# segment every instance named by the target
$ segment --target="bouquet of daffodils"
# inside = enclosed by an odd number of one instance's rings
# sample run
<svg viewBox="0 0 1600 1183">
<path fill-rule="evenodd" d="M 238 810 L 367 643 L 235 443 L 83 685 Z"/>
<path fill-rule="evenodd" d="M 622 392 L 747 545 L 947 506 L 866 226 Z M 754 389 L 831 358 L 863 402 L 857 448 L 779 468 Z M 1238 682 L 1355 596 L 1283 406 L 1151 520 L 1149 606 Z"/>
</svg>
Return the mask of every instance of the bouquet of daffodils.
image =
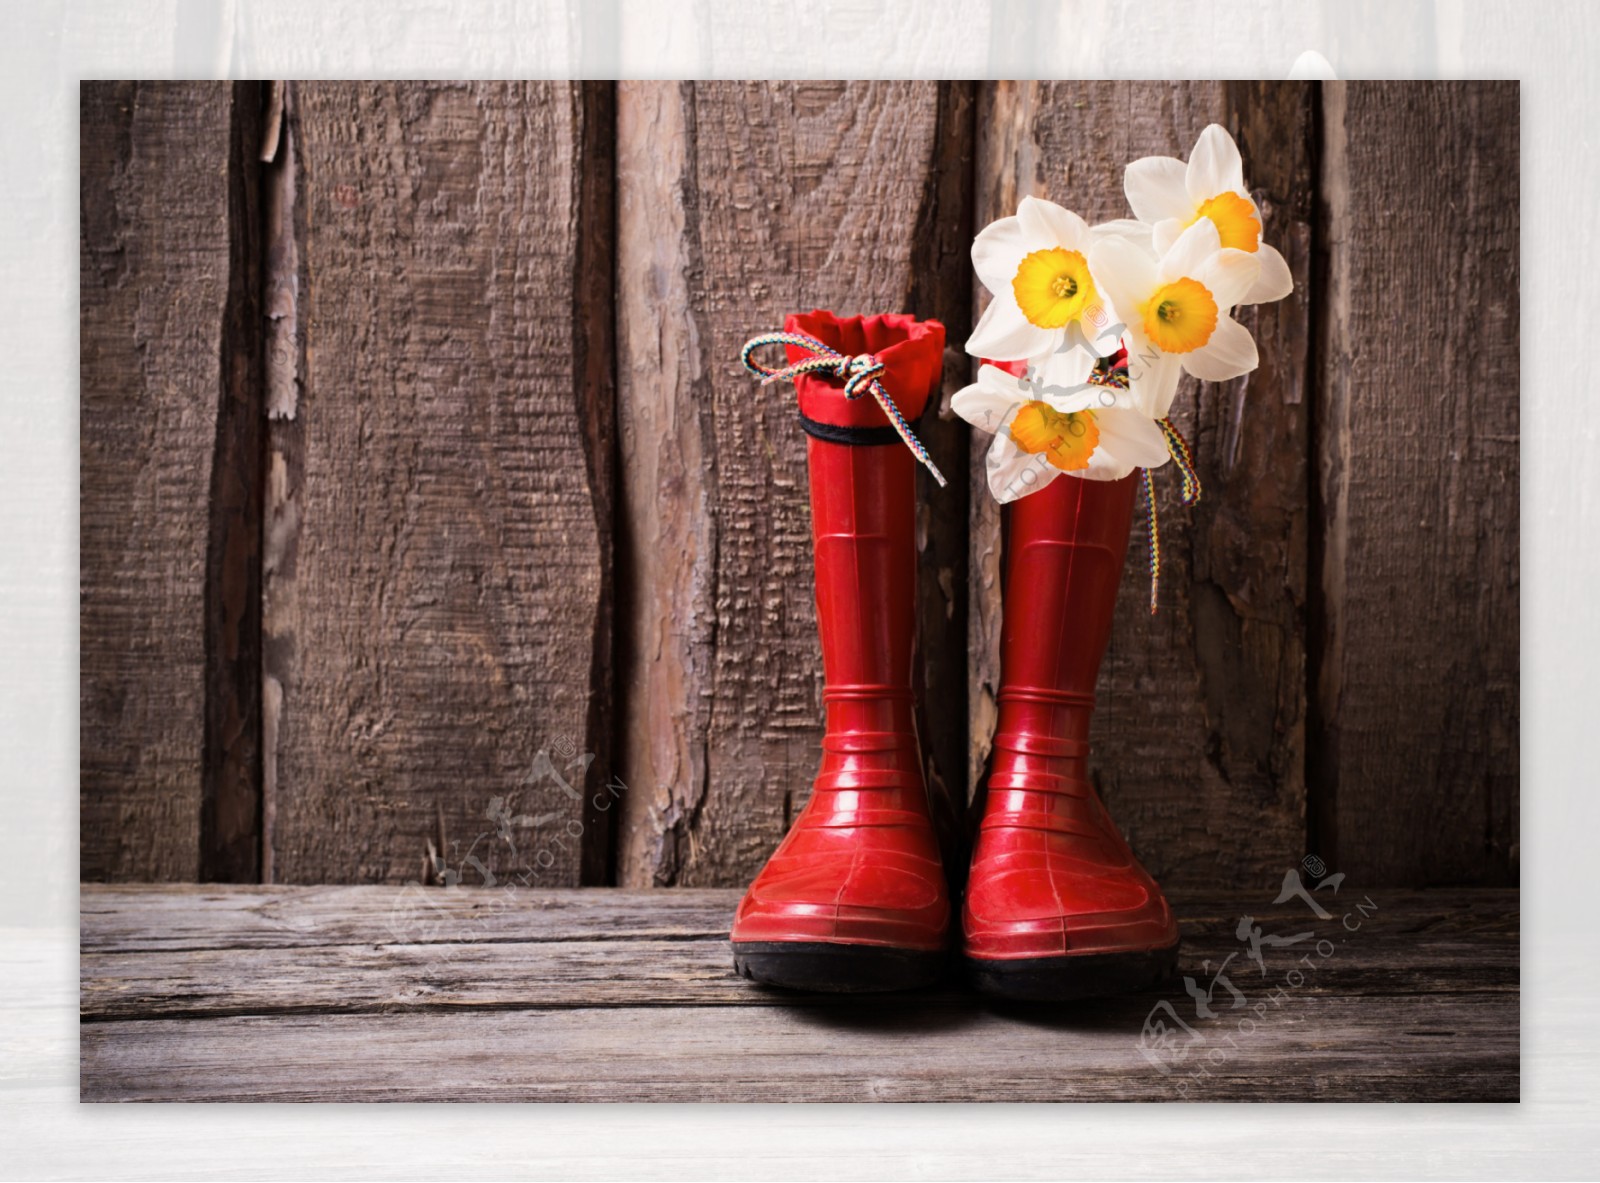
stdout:
<svg viewBox="0 0 1600 1183">
<path fill-rule="evenodd" d="M 1223 127 L 1207 126 L 1186 163 L 1170 157 L 1141 158 L 1125 170 L 1125 194 L 1135 217 L 1090 227 L 1080 216 L 1048 201 L 1025 197 L 1016 215 L 995 221 L 977 236 L 972 250 L 975 270 L 994 297 L 967 344 L 967 351 L 983 359 L 977 382 L 957 393 L 951 405 L 968 423 L 995 436 L 986 460 L 989 489 L 1001 504 L 1033 492 L 1063 474 L 1094 480 L 1118 480 L 1138 469 L 1150 470 L 1175 457 L 1184 471 L 1186 500 L 1198 494 L 1184 444 L 1167 418 L 1183 371 L 1205 381 L 1222 381 L 1248 373 L 1259 364 L 1254 339 L 1230 314 L 1236 306 L 1279 300 L 1293 289 L 1283 255 L 1262 241 L 1261 213 L 1245 187 L 1239 150 Z"/>
</svg>

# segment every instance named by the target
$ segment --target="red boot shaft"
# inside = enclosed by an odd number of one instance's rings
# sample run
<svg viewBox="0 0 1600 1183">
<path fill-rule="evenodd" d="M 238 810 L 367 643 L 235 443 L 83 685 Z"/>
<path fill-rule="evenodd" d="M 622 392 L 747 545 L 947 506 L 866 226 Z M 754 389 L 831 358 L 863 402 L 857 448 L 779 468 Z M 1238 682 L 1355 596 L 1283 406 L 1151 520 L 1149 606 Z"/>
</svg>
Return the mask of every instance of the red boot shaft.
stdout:
<svg viewBox="0 0 1600 1183">
<path fill-rule="evenodd" d="M 822 647 L 826 720 L 822 764 L 812 793 L 835 793 L 833 800 L 815 803 L 838 817 L 865 810 L 926 812 L 911 704 L 916 564 L 913 546 L 912 457 L 904 448 L 858 448 L 812 439 L 808 443 L 819 636 L 827 639 Z"/>
<path fill-rule="evenodd" d="M 760 980 L 815 988 L 862 989 L 909 985 L 934 970 L 948 943 L 950 905 L 929 808 L 911 705 L 916 613 L 915 460 L 869 396 L 847 401 L 839 381 L 803 374 L 797 381 L 802 422 L 806 428 L 815 556 L 817 617 L 823 659 L 826 724 L 821 762 L 809 801 L 740 904 L 732 934 L 739 968 Z M 789 328 L 815 337 L 845 354 L 874 353 L 885 363 L 884 385 L 907 419 L 915 419 L 938 384 L 942 368 L 943 328 L 896 316 L 839 321 L 814 315 L 790 320 Z"/>
<path fill-rule="evenodd" d="M 1136 860 L 1087 779 L 1088 737 L 1098 671 L 1108 642 L 1126 552 L 1138 477 L 1112 482 L 1062 477 L 1010 506 L 999 709 L 987 795 L 973 858 L 963 915 L 966 956 L 980 970 L 980 983 L 1022 996 L 1065 997 L 1119 987 L 1166 965 L 1175 951 L 1178 929 L 1159 888 Z"/>
</svg>

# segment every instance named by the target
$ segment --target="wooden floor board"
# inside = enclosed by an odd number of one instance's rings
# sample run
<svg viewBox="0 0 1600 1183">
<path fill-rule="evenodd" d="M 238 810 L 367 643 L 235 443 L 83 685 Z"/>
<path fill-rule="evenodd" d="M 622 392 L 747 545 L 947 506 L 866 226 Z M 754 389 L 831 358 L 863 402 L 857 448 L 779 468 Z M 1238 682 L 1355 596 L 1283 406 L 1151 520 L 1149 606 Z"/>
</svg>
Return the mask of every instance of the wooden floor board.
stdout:
<svg viewBox="0 0 1600 1183">
<path fill-rule="evenodd" d="M 1239 995 L 1218 980 L 1205 1018 L 1181 980 L 1138 995 L 1065 1007 L 987 1005 L 953 982 L 920 994 L 860 998 L 796 996 L 762 990 L 733 976 L 725 933 L 738 893 L 718 890 L 516 892 L 484 889 L 83 887 L 81 941 L 82 1098 L 86 1100 L 1201 1100 L 1517 1100 L 1520 945 L 1515 891 L 1341 892 L 1318 918 L 1299 900 L 1273 906 L 1274 892 L 1237 892 L 1176 903 L 1186 935 L 1180 970 L 1202 991 L 1220 967 Z M 1239 933 L 1241 918 L 1293 946 L 1263 945 L 1259 967 Z"/>
</svg>

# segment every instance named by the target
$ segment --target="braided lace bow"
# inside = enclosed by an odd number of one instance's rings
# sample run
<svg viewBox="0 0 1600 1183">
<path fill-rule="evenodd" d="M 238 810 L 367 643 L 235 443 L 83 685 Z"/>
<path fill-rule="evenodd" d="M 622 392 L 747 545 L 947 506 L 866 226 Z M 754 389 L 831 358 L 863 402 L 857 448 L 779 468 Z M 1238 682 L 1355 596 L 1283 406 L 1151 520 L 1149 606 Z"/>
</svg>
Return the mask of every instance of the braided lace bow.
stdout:
<svg viewBox="0 0 1600 1183">
<path fill-rule="evenodd" d="M 940 487 L 946 487 L 947 481 L 934 463 L 926 448 L 916 436 L 881 382 L 884 364 L 875 354 L 868 353 L 852 356 L 840 353 L 816 338 L 800 333 L 776 332 L 757 336 L 746 343 L 741 352 L 741 362 L 750 373 L 760 376 L 762 387 L 809 373 L 828 373 L 844 380 L 844 395 L 852 401 L 870 392 L 901 439 L 931 474 Z M 754 350 L 771 345 L 795 346 L 809 351 L 812 355 L 781 368 L 766 367 L 752 359 Z"/>
</svg>

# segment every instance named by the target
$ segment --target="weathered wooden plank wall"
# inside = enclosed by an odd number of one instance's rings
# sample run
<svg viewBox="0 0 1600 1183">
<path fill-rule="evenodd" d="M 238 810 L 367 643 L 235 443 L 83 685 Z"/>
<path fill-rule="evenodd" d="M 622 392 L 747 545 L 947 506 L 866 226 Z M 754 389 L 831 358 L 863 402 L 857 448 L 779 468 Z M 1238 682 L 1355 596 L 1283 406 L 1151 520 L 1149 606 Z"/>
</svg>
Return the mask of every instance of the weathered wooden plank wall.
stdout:
<svg viewBox="0 0 1600 1183">
<path fill-rule="evenodd" d="M 823 306 L 845 313 L 906 309 L 928 316 L 965 317 L 964 285 L 951 281 L 949 222 L 959 231 L 963 210 L 949 191 L 969 134 L 962 88 L 947 83 L 623 83 L 619 94 L 619 419 L 621 438 L 622 658 L 619 772 L 628 785 L 617 876 L 625 886 L 730 884 L 753 876 L 805 801 L 819 750 L 822 676 L 816 641 L 805 446 L 788 389 L 759 390 L 737 360 L 742 343 L 757 332 L 780 328 L 785 313 Z M 943 682 L 930 698 L 942 712 L 930 734 L 959 734 L 960 666 L 952 668 L 942 632 L 927 638 Z M 923 550 L 958 536 L 962 518 L 930 496 Z M 926 588 L 935 616 L 954 617 L 954 572 Z"/>
<path fill-rule="evenodd" d="M 1519 111 L 1517 83 L 1331 83 L 1324 88 L 1325 142 L 1322 171 L 1328 287 L 1318 377 L 1319 620 L 1314 640 L 1319 657 L 1314 690 L 1319 833 L 1342 867 L 1373 882 L 1514 883 L 1518 845 L 1519 545 L 1518 481 Z"/>
<path fill-rule="evenodd" d="M 610 382 L 585 369 L 600 308 L 609 307 L 608 263 L 585 239 L 609 240 L 609 196 L 585 188 L 610 174 L 607 142 L 590 124 L 606 120 L 578 83 L 405 85 L 313 84 L 296 86 L 297 208 L 303 209 L 303 389 L 279 422 L 293 430 L 270 457 L 273 485 L 283 484 L 272 589 L 275 877 L 284 882 L 395 881 L 427 875 L 430 841 L 447 868 L 477 881 L 483 871 L 462 861 L 470 854 L 499 876 L 525 871 L 545 885 L 579 882 L 585 814 L 583 759 L 604 747 L 592 714 L 606 697 L 611 422 Z M 522 866 L 489 809 L 497 798 L 505 816 L 537 819 L 538 865 Z M 538 769 L 542 750 L 575 791 Z"/>
<path fill-rule="evenodd" d="M 1370 882 L 1502 882 L 1514 878 L 1516 830 L 1516 84 L 929 83 L 319 84 L 289 86 L 282 127 L 250 86 L 84 91 L 84 875 L 89 878 L 261 878 L 294 881 L 389 881 L 536 871 L 538 883 L 740 884 L 758 867 L 808 793 L 820 721 L 803 442 L 783 391 L 758 391 L 737 365 L 738 345 L 796 308 L 907 309 L 950 326 L 947 394 L 971 372 L 959 349 L 972 320 L 971 230 L 1033 192 L 1097 218 L 1123 216 L 1122 167 L 1138 155 L 1186 152 L 1207 121 L 1230 127 L 1298 290 L 1287 302 L 1243 315 L 1262 345 L 1263 367 L 1243 380 L 1187 389 L 1179 419 L 1197 445 L 1206 500 L 1186 511 L 1161 481 L 1166 548 L 1161 615 L 1147 615 L 1142 529 L 1135 538 L 1096 720 L 1095 778 L 1137 848 L 1170 884 L 1257 882 L 1310 848 Z M 930 778 L 962 798 L 982 767 L 997 681 L 1002 531 L 987 493 L 926 487 L 920 532 Z M 947 473 L 982 455 L 946 411 L 921 425 Z M 253 196 L 245 126 L 279 136 Z M 265 297 L 265 323 L 237 324 L 250 284 Z M 586 797 L 577 801 L 536 763 L 542 750 Z M 241 396 L 268 418 L 262 440 L 237 413 Z M 229 606 L 260 585 L 257 617 Z"/>
<path fill-rule="evenodd" d="M 81 874 L 86 879 L 254 878 L 259 720 L 252 691 L 259 643 L 255 554 L 259 507 L 252 449 L 259 436 L 252 408 L 254 362 L 248 341 L 256 316 L 251 264 L 255 222 L 241 123 L 255 124 L 248 88 L 199 83 L 84 83 L 81 90 L 80 782 Z"/>
</svg>

